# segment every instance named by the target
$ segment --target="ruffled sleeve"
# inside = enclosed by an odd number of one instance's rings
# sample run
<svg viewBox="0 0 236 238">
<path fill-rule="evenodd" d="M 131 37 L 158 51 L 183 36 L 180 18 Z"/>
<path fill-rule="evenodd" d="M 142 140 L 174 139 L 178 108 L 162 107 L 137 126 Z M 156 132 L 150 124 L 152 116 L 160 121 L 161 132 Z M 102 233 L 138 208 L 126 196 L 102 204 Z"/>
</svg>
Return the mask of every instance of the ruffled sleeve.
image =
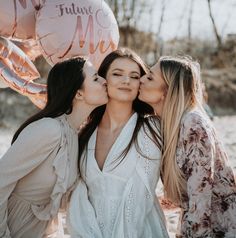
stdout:
<svg viewBox="0 0 236 238">
<path fill-rule="evenodd" d="M 78 175 L 77 170 L 78 146 L 78 136 L 76 132 L 71 129 L 64 116 L 58 118 L 61 128 L 61 134 L 62 132 L 59 149 L 53 162 L 53 166 L 56 177 L 56 182 L 50 196 L 50 202 L 47 204 L 38 206 L 34 205 L 31 206 L 34 213 L 37 218 L 41 220 L 50 220 L 56 216 L 60 208 L 66 211 L 69 198 L 73 189 L 74 189 L 77 182 Z"/>
<path fill-rule="evenodd" d="M 7 203 L 8 199 L 14 188 L 18 180 L 19 180 L 28 174 L 43 162 L 48 156 L 59 144 L 61 136 L 61 131 L 60 124 L 54 119 L 49 118 L 45 118 L 30 124 L 22 131 L 17 139 L 14 143 L 4 155 L 0 160 L 0 237 L 10 237 L 10 233 L 7 226 Z"/>
<path fill-rule="evenodd" d="M 213 237 L 211 225 L 211 205 L 213 181 L 214 163 L 214 139 L 210 128 L 202 116 L 195 113 L 190 113 L 185 116 L 181 127 L 177 152 L 177 162 L 186 178 L 187 184 L 187 194 L 186 201 L 184 204 L 181 225 L 181 237 Z"/>
</svg>

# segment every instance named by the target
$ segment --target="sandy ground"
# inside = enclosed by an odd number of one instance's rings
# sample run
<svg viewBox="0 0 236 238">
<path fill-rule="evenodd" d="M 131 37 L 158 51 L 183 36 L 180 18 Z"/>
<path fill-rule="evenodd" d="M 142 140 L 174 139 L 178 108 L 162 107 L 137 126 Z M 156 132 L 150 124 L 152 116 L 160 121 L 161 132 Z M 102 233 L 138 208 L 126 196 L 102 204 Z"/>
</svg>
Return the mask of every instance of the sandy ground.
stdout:
<svg viewBox="0 0 236 238">
<path fill-rule="evenodd" d="M 214 120 L 214 124 L 217 130 L 218 134 L 218 135 L 222 140 L 228 154 L 231 166 L 233 167 L 235 173 L 236 175 L 236 116 L 226 116 L 222 117 L 215 117 Z M 173 238 L 177 227 L 178 220 L 179 214 L 179 210 L 170 206 L 169 204 L 166 204 L 161 200 L 163 206 L 164 212 L 166 216 L 168 228 L 170 235 L 171 238 Z M 0 127 L 0 158 L 8 148 L 10 146 L 10 142 L 14 131 L 12 128 L 4 128 Z M 159 184 L 157 190 L 157 194 L 160 199 L 162 195 L 162 191 L 161 184 Z M 68 237 L 70 236 L 66 236 L 64 237 Z"/>
</svg>

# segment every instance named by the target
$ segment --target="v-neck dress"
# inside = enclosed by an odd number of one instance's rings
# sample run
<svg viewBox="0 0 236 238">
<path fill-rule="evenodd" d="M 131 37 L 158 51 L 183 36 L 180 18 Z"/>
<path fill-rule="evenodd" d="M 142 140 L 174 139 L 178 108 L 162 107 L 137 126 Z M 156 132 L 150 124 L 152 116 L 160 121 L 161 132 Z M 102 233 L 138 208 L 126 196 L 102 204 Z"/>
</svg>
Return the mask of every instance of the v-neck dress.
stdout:
<svg viewBox="0 0 236 238">
<path fill-rule="evenodd" d="M 0 238 L 26 238 L 59 237 L 57 234 L 57 214 L 68 192 L 73 186 L 77 180 L 78 142 L 78 134 L 69 124 L 66 119 L 65 114 L 57 118 L 44 118 L 34 122 L 29 125 L 22 131 L 17 139 L 2 158 L 0 160 Z"/>
<path fill-rule="evenodd" d="M 139 153 L 134 144 L 121 163 L 118 157 L 128 144 L 132 136 L 137 120 L 136 112 L 129 120 L 122 130 L 120 134 L 110 150 L 105 161 L 102 171 L 99 168 L 95 156 L 95 151 L 97 132 L 96 128 L 89 141 L 86 152 L 82 155 L 83 161 L 81 168 L 81 177 L 77 186 L 72 195 L 69 208 L 68 227 L 72 238 L 76 237 L 91 238 L 145 238 L 143 237 L 152 238 L 156 237 L 164 238 L 169 236 L 166 230 L 164 216 L 157 199 L 155 195 L 155 189 L 159 179 L 160 163 L 161 154 L 159 149 L 156 145 L 150 138 L 150 133 L 147 128 L 141 128 L 138 137 L 138 141 L 142 154 Z"/>
</svg>

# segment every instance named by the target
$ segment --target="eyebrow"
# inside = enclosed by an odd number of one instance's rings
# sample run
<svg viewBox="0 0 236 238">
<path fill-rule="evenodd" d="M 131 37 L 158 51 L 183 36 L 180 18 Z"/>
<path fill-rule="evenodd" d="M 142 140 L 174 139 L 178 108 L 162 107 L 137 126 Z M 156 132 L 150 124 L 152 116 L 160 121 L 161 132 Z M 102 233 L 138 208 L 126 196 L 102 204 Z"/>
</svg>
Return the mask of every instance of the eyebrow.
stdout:
<svg viewBox="0 0 236 238">
<path fill-rule="evenodd" d="M 92 75 L 94 76 L 98 76 L 98 73 L 97 72 Z"/>
</svg>

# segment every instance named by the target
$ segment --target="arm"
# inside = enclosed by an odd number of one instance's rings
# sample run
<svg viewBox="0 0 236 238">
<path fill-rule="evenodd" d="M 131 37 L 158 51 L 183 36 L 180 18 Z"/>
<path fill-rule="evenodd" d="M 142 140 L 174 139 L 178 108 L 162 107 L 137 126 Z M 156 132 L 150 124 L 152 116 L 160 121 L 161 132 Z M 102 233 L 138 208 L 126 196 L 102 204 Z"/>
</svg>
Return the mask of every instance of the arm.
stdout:
<svg viewBox="0 0 236 238">
<path fill-rule="evenodd" d="M 211 222 L 211 205 L 213 177 L 214 141 L 210 130 L 198 114 L 190 114 L 185 119 L 181 127 L 179 138 L 178 149 L 182 153 L 177 153 L 177 162 L 181 169 L 186 179 L 187 185 L 187 196 L 181 223 L 181 235 L 184 237 L 212 237 Z"/>
<path fill-rule="evenodd" d="M 60 140 L 61 130 L 59 123 L 56 120 L 47 118 L 34 122 L 26 127 L 20 134 L 16 141 L 14 143 L 0 160 L 0 237 L 10 237 L 9 231 L 7 225 L 7 205 L 8 199 L 18 181 L 23 177 L 29 173 L 44 161 L 55 147 L 57 146 Z"/>
</svg>

